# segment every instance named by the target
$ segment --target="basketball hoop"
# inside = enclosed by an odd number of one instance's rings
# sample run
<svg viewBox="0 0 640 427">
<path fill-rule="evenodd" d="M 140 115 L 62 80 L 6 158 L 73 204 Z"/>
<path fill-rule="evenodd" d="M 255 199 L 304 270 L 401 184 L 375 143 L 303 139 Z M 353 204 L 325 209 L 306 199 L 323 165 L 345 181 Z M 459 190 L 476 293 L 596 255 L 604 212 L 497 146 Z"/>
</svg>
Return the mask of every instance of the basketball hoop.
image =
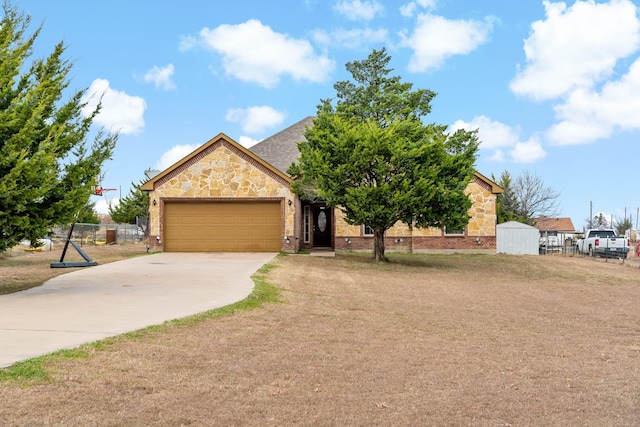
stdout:
<svg viewBox="0 0 640 427">
<path fill-rule="evenodd" d="M 107 204 L 107 206 L 110 210 L 112 207 L 112 202 L 114 197 L 117 190 L 116 188 L 107 188 L 97 187 L 94 192 L 95 195 L 104 197 Z"/>
</svg>

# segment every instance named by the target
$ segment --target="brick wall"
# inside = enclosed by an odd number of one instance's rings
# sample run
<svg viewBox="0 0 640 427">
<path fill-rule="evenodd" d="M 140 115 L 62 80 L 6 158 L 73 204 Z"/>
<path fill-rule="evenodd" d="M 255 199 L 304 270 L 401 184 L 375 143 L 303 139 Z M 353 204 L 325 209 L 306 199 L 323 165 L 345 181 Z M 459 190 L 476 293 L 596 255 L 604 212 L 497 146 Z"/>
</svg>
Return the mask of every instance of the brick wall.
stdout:
<svg viewBox="0 0 640 427">
<path fill-rule="evenodd" d="M 450 250 L 495 250 L 496 246 L 496 240 L 495 236 L 476 237 L 468 236 L 439 236 L 425 237 L 421 236 L 407 237 L 385 237 L 385 251 L 412 252 Z M 368 250 L 373 250 L 373 236 L 352 236 L 348 237 L 335 238 L 335 250 L 351 250 L 355 251 Z"/>
</svg>

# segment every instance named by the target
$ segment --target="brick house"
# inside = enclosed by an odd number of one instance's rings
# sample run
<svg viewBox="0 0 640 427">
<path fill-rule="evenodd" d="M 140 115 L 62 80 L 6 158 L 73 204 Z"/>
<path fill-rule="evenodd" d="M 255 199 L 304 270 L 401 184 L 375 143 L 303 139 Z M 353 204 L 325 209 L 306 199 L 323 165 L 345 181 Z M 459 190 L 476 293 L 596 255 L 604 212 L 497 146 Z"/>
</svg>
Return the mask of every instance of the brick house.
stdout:
<svg viewBox="0 0 640 427">
<path fill-rule="evenodd" d="M 321 200 L 309 201 L 301 199 L 291 191 L 292 178 L 285 173 L 289 166 L 299 158 L 296 142 L 303 140 L 306 127 L 311 126 L 314 118 L 308 117 L 247 149 L 223 134 L 218 135 L 173 165 L 147 181 L 141 188 L 149 192 L 150 228 L 150 241 L 153 248 L 167 251 L 240 252 L 271 251 L 293 252 L 304 249 L 323 248 L 339 250 L 368 250 L 372 248 L 373 236 L 367 226 L 351 226 L 345 222 L 339 209 L 328 206 Z M 466 188 L 473 204 L 470 210 L 471 220 L 464 230 L 418 229 L 399 223 L 386 232 L 386 250 L 408 251 L 447 250 L 496 250 L 496 196 L 503 191 L 499 186 L 478 172 Z"/>
</svg>

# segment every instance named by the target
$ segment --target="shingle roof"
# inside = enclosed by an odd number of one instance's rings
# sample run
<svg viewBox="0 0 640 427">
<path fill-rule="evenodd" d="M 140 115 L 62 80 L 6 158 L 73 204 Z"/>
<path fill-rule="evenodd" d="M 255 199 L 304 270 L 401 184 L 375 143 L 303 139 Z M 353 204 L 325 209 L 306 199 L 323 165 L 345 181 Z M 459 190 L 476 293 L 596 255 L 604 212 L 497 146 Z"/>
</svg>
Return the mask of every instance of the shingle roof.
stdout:
<svg viewBox="0 0 640 427">
<path fill-rule="evenodd" d="M 314 118 L 310 116 L 267 138 L 255 145 L 249 148 L 249 150 L 260 157 L 279 170 L 285 173 L 292 163 L 298 161 L 300 154 L 297 147 L 297 143 L 305 140 L 304 134 L 307 128 L 312 126 Z"/>
<path fill-rule="evenodd" d="M 570 232 L 574 232 L 576 231 L 572 222 L 571 218 L 558 218 L 540 217 L 535 219 L 535 226 L 541 231 L 547 231 Z"/>
</svg>

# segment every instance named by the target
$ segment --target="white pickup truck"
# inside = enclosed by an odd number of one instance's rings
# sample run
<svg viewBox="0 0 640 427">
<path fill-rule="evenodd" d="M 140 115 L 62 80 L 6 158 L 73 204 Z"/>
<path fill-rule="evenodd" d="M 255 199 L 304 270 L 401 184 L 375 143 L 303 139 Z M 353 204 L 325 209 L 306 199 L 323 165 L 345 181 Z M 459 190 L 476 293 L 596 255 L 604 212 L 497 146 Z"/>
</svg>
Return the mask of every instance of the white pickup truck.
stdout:
<svg viewBox="0 0 640 427">
<path fill-rule="evenodd" d="M 587 254 L 592 257 L 599 256 L 618 258 L 626 258 L 630 248 L 630 239 L 625 237 L 618 237 L 613 229 L 590 229 L 585 232 L 584 238 L 577 240 L 576 247 L 577 252 L 581 254 Z"/>
</svg>

